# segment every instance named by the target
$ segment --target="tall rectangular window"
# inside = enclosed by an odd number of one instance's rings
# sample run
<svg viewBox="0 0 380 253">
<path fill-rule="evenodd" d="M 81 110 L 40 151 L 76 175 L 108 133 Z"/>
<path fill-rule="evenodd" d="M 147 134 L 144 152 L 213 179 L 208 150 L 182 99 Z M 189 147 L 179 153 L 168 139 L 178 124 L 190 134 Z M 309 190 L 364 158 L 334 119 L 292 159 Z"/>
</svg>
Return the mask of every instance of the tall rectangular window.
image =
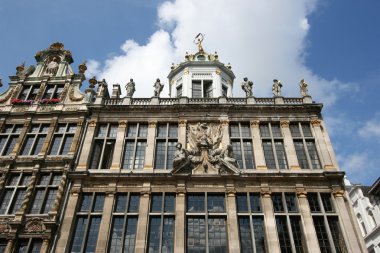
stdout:
<svg viewBox="0 0 380 253">
<path fill-rule="evenodd" d="M 173 169 L 173 160 L 176 149 L 176 144 L 178 140 L 178 128 L 177 124 L 165 123 L 167 124 L 159 124 L 157 128 L 156 141 L 155 164 L 155 169 Z"/>
<path fill-rule="evenodd" d="M 1 200 L 0 205 L 0 214 L 13 214 L 17 212 L 20 208 L 26 191 L 27 185 L 30 181 L 31 175 L 21 173 L 19 174 L 11 174 L 2 192 Z"/>
<path fill-rule="evenodd" d="M 195 193 L 191 194 L 188 194 L 187 199 L 186 228 L 186 246 L 187 252 L 217 252 L 219 253 L 228 252 L 227 243 L 227 229 L 225 201 L 225 194 L 211 193 Z"/>
<path fill-rule="evenodd" d="M 183 93 L 183 88 L 182 84 L 181 84 L 177 86 L 176 89 L 176 95 L 177 97 L 181 97 Z"/>
<path fill-rule="evenodd" d="M 144 165 L 145 157 L 147 142 L 147 136 L 148 128 L 147 124 L 135 123 L 128 124 L 127 134 L 125 138 L 124 152 L 123 159 L 123 164 L 122 168 L 130 170 L 139 169 L 143 169 Z"/>
<path fill-rule="evenodd" d="M 230 141 L 233 148 L 234 154 L 236 158 L 241 169 L 255 169 L 255 163 L 254 159 L 252 139 L 249 124 L 239 123 L 231 123 L 230 126 Z"/>
<path fill-rule="evenodd" d="M 49 124 L 32 124 L 29 129 L 28 133 L 26 135 L 22 149 L 20 155 L 38 155 L 38 154 L 41 150 L 47 135 L 47 133 L 49 129 Z"/>
<path fill-rule="evenodd" d="M 167 253 L 174 252 L 174 245 L 175 217 L 174 219 L 175 211 L 175 193 L 154 193 L 151 195 L 150 208 L 149 224 L 148 239 L 148 248 L 147 252 L 152 253 L 158 252 Z"/>
<path fill-rule="evenodd" d="M 49 174 L 41 174 L 41 175 L 35 187 L 34 199 L 31 206 L 30 213 L 35 214 L 39 214 L 48 213 L 52 207 L 57 194 L 58 187 L 61 179 L 61 174 L 56 174 L 51 173 Z"/>
<path fill-rule="evenodd" d="M 52 85 L 54 84 L 48 84 L 46 87 L 42 97 L 44 99 L 59 99 L 64 89 L 64 85 L 60 84 Z"/>
<path fill-rule="evenodd" d="M 18 98 L 22 100 L 35 100 L 35 99 L 40 88 L 40 85 L 38 84 L 34 84 L 36 85 L 23 86 L 22 90 L 19 94 Z"/>
<path fill-rule="evenodd" d="M 203 80 L 203 97 L 208 98 L 214 97 L 213 96 L 213 89 L 212 80 Z"/>
<path fill-rule="evenodd" d="M 202 81 L 200 80 L 193 80 L 192 83 L 192 97 L 195 98 L 201 98 L 202 96 Z"/>
<path fill-rule="evenodd" d="M 75 228 L 72 235 L 71 250 L 70 252 L 75 253 L 95 253 L 96 248 L 96 244 L 98 239 L 99 230 L 102 217 L 103 208 L 105 195 L 97 193 L 82 193 L 81 199 L 79 207 L 76 213 L 75 221 L 76 219 Z"/>
<path fill-rule="evenodd" d="M 308 200 L 313 219 L 314 225 L 316 232 L 320 249 L 322 253 L 328 253 L 333 252 L 333 247 L 336 253 L 343 253 L 347 252 L 347 250 L 337 215 L 336 215 L 330 193 L 308 193 Z"/>
<path fill-rule="evenodd" d="M 138 218 L 139 206 L 139 194 L 131 193 L 118 193 L 116 197 L 113 210 L 112 221 L 111 233 L 109 237 L 108 249 L 110 253 L 134 252 L 135 248 L 136 240 L 136 235 Z"/>
<path fill-rule="evenodd" d="M 312 134 L 311 129 L 309 124 L 301 123 L 295 124 L 290 124 L 290 130 L 292 135 L 299 164 L 302 169 L 320 169 L 321 166 L 317 151 L 314 138 Z"/>
<path fill-rule="evenodd" d="M 261 197 L 259 193 L 240 193 L 236 195 L 237 210 L 238 214 L 239 237 L 241 252 L 244 253 L 262 253 L 266 252 L 265 247 L 264 217 L 262 212 L 261 201 Z"/>
<path fill-rule="evenodd" d="M 281 130 L 279 124 L 269 123 L 264 124 L 260 124 L 260 131 L 265 159 L 268 169 L 287 169 L 288 167 L 286 156 Z"/>
<path fill-rule="evenodd" d="M 107 124 L 100 124 L 98 127 L 96 136 L 94 139 L 92 152 L 92 156 L 90 164 L 90 169 L 108 169 L 111 167 L 112 163 L 113 154 L 115 146 L 117 130 L 117 125 L 109 123 Z"/>
<path fill-rule="evenodd" d="M 16 143 L 23 127 L 21 124 L 6 124 L 1 131 L 0 136 L 0 155 L 4 156 L 9 155 L 12 151 Z"/>
<path fill-rule="evenodd" d="M 306 252 L 305 238 L 302 232 L 302 228 L 301 217 L 298 210 L 297 199 L 295 193 L 272 193 L 271 197 L 272 201 L 273 208 L 275 215 L 276 226 L 279 239 L 281 253 L 301 253 Z"/>
<path fill-rule="evenodd" d="M 74 137 L 74 135 L 76 131 L 76 124 L 72 123 L 59 123 L 57 127 L 53 136 L 53 138 L 51 146 L 49 151 L 49 155 L 67 155 L 70 150 Z"/>
</svg>

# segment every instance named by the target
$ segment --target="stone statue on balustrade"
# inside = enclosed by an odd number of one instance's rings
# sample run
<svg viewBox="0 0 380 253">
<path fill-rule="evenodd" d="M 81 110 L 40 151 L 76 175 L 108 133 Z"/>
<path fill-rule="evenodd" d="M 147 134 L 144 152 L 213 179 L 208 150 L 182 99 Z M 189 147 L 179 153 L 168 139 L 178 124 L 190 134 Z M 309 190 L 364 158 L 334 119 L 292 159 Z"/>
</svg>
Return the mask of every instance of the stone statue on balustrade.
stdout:
<svg viewBox="0 0 380 253">
<path fill-rule="evenodd" d="M 243 90 L 246 94 L 247 97 L 252 96 L 252 90 L 253 84 L 250 80 L 249 82 L 247 77 L 246 77 L 243 79 L 243 83 L 242 81 L 241 86 Z"/>
<path fill-rule="evenodd" d="M 300 93 L 302 97 L 310 95 L 308 93 L 308 84 L 303 80 L 305 79 L 302 79 L 299 84 L 300 89 Z"/>
<path fill-rule="evenodd" d="M 159 78 L 157 78 L 157 79 L 154 85 L 153 84 L 154 90 L 154 95 L 155 97 L 159 97 L 161 92 L 162 92 L 164 86 L 165 85 L 161 83 Z"/>
<path fill-rule="evenodd" d="M 274 96 L 281 96 L 281 91 L 282 85 L 280 80 L 274 79 L 273 82 L 272 91 Z"/>
<path fill-rule="evenodd" d="M 126 89 L 126 93 L 127 91 L 126 96 L 128 97 L 132 97 L 135 91 L 135 83 L 131 77 L 130 82 L 127 83 L 125 87 Z"/>
</svg>

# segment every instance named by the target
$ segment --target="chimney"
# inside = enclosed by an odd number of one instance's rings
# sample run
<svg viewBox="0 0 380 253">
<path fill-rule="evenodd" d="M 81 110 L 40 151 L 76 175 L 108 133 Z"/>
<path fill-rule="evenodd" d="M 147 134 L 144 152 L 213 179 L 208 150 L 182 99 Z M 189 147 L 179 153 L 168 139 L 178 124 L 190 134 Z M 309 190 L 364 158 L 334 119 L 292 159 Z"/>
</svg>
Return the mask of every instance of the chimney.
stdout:
<svg viewBox="0 0 380 253">
<path fill-rule="evenodd" d="M 121 90 L 120 85 L 118 84 L 113 84 L 112 93 L 111 99 L 112 98 L 120 98 Z"/>
</svg>

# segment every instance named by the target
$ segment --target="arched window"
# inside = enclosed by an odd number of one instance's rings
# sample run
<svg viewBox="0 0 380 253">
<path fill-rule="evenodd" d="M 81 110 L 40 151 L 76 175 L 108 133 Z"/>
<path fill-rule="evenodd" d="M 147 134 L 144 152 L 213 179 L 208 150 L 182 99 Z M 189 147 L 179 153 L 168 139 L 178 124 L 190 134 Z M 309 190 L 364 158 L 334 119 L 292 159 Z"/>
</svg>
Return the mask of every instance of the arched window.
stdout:
<svg viewBox="0 0 380 253">
<path fill-rule="evenodd" d="M 365 236 L 367 233 L 367 231 L 363 220 L 361 216 L 362 215 L 358 213 L 357 215 L 356 215 L 360 225 L 361 225 L 361 228 L 363 236 Z"/>
<path fill-rule="evenodd" d="M 375 228 L 377 225 L 374 215 L 372 211 L 373 210 L 368 210 L 368 216 L 371 218 L 369 219 L 371 224 L 372 228 Z"/>
</svg>

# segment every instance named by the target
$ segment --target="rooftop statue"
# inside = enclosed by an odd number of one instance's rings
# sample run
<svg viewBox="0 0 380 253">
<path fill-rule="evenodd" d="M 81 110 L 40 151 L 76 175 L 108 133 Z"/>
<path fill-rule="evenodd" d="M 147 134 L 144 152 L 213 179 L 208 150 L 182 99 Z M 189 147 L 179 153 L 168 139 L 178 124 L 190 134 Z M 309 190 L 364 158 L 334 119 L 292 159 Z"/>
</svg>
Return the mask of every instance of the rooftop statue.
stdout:
<svg viewBox="0 0 380 253">
<path fill-rule="evenodd" d="M 282 85 L 280 80 L 274 79 L 273 82 L 272 91 L 274 96 L 281 96 L 281 89 L 283 85 Z"/>
<path fill-rule="evenodd" d="M 252 96 L 252 90 L 253 84 L 250 80 L 249 82 L 247 77 L 243 77 L 245 78 L 242 80 L 244 80 L 241 84 L 241 86 L 244 92 L 245 92 L 247 97 Z"/>
<path fill-rule="evenodd" d="M 195 37 L 194 42 L 198 47 L 198 51 L 200 52 L 204 52 L 204 50 L 202 46 L 202 43 L 204 39 L 204 34 L 200 33 Z"/>
<path fill-rule="evenodd" d="M 305 79 L 302 79 L 299 84 L 300 90 L 301 97 L 302 96 L 308 96 L 308 84 L 303 80 Z"/>
<path fill-rule="evenodd" d="M 54 56 L 47 65 L 45 72 L 45 74 L 52 76 L 55 76 L 58 70 L 59 62 L 59 57 L 55 56 Z"/>
<path fill-rule="evenodd" d="M 131 77 L 130 82 L 127 83 L 125 87 L 127 92 L 126 95 L 128 97 L 132 97 L 135 91 L 135 83 Z"/>
<path fill-rule="evenodd" d="M 161 92 L 162 92 L 164 86 L 165 85 L 160 83 L 160 79 L 158 77 L 157 79 L 153 86 L 154 88 L 154 95 L 155 97 L 159 97 Z"/>
</svg>

